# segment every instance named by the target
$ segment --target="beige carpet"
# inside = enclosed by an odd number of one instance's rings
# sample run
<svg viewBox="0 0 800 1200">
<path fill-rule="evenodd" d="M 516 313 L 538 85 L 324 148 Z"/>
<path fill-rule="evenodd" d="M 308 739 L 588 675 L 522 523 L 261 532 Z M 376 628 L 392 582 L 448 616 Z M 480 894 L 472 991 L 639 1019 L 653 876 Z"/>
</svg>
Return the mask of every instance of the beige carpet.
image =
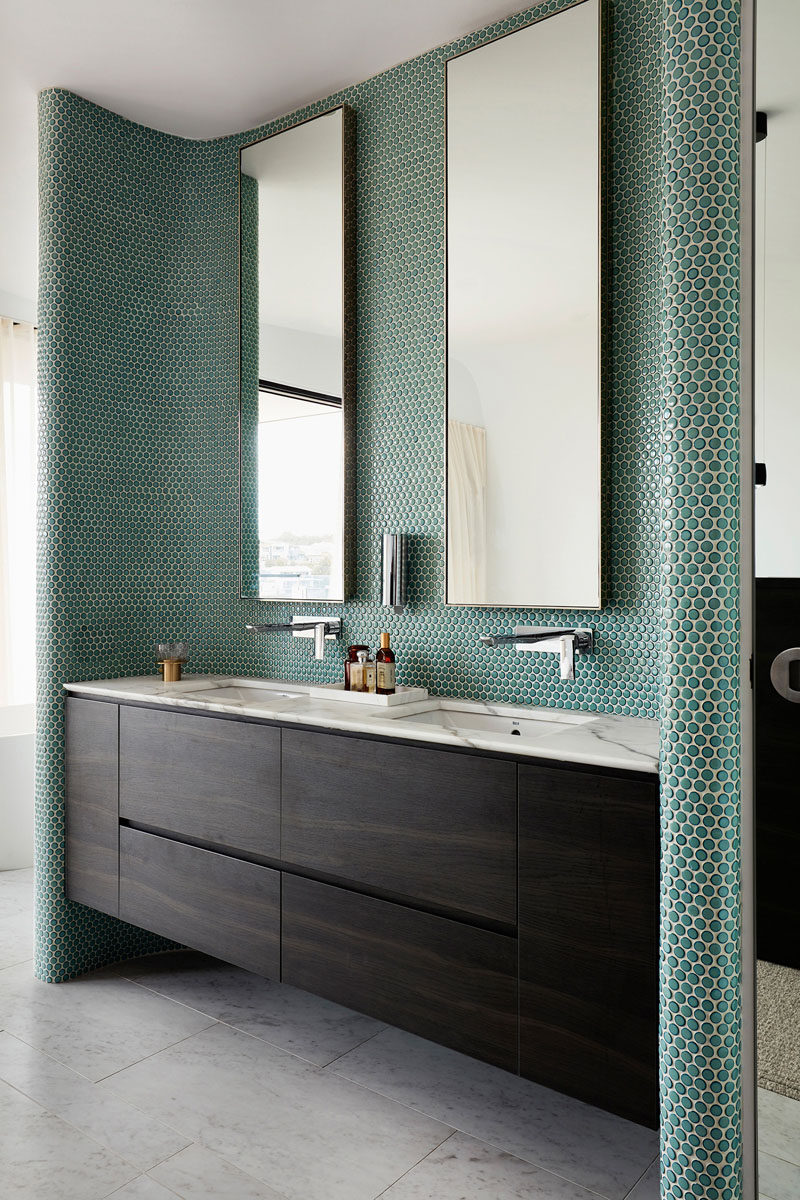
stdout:
<svg viewBox="0 0 800 1200">
<path fill-rule="evenodd" d="M 800 1100 L 800 971 L 764 961 L 759 961 L 757 978 L 758 1082 L 760 1087 Z"/>
</svg>

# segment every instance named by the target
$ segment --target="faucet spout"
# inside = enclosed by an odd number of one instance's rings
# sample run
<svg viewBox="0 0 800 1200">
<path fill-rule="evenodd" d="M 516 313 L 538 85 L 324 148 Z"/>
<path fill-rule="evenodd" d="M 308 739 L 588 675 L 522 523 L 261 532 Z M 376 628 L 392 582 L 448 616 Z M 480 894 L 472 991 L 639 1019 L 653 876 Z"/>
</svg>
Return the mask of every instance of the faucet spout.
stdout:
<svg viewBox="0 0 800 1200">
<path fill-rule="evenodd" d="M 289 622 L 246 624 L 245 628 L 248 632 L 255 633 L 289 632 L 295 637 L 314 637 L 314 658 L 321 661 L 324 657 L 324 645 L 327 638 L 338 639 L 341 635 L 342 622 L 340 617 L 334 617 L 304 618 L 296 617 Z"/>
<path fill-rule="evenodd" d="M 489 648 L 510 645 L 521 651 L 558 653 L 561 680 L 574 680 L 574 657 L 576 651 L 582 654 L 589 654 L 594 652 L 594 636 L 592 631 L 587 629 L 555 629 L 519 627 L 515 632 L 507 634 L 487 635 L 480 635 L 480 641 Z"/>
</svg>

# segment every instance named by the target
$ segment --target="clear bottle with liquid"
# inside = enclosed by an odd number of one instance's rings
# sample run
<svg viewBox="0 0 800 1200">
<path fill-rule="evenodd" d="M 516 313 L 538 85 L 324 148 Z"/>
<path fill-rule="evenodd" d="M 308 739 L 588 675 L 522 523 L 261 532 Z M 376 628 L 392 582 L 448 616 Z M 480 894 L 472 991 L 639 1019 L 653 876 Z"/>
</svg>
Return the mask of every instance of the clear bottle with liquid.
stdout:
<svg viewBox="0 0 800 1200">
<path fill-rule="evenodd" d="M 350 666 L 350 690 L 354 692 L 367 693 L 374 693 L 376 686 L 375 662 L 369 659 L 367 650 L 359 650 L 357 654 L 357 661 Z"/>
</svg>

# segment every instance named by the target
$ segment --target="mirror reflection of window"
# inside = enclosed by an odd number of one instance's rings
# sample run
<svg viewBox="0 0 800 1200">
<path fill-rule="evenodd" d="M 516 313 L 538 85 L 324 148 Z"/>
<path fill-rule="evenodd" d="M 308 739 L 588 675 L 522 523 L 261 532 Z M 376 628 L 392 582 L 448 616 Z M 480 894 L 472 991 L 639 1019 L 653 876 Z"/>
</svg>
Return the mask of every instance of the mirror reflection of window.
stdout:
<svg viewBox="0 0 800 1200">
<path fill-rule="evenodd" d="M 258 444 L 258 515 L 260 592 L 271 596 L 299 599 L 337 599 L 336 581 L 341 577 L 343 536 L 341 504 L 335 503 L 342 490 L 343 444 L 341 406 L 261 392 L 259 403 Z"/>
</svg>

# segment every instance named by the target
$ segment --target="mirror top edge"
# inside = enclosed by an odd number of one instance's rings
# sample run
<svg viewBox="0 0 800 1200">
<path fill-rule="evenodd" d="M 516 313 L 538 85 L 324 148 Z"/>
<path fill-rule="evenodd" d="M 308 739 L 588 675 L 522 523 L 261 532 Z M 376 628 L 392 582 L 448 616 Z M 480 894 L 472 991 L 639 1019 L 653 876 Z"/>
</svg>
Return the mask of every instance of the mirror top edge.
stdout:
<svg viewBox="0 0 800 1200">
<path fill-rule="evenodd" d="M 239 150 L 240 160 L 244 151 L 265 141 L 270 140 L 285 133 L 290 132 L 321 118 L 330 116 L 336 113 L 340 113 L 344 121 L 355 115 L 355 110 L 345 102 L 341 102 L 313 115 L 302 118 L 264 135 L 260 136 L 240 145 Z M 579 4 L 586 0 L 577 0 Z"/>
<path fill-rule="evenodd" d="M 606 0 L 572 0 L 572 2 L 554 11 L 532 16 L 526 23 L 515 28 L 501 33 L 474 46 L 470 46 L 449 55 L 443 59 L 446 79 L 447 71 L 451 64 L 468 55 L 497 43 L 515 34 L 523 32 L 551 18 L 559 16 L 586 3 L 597 5 L 599 18 Z M 542 7 L 548 0 L 540 0 Z"/>
</svg>

